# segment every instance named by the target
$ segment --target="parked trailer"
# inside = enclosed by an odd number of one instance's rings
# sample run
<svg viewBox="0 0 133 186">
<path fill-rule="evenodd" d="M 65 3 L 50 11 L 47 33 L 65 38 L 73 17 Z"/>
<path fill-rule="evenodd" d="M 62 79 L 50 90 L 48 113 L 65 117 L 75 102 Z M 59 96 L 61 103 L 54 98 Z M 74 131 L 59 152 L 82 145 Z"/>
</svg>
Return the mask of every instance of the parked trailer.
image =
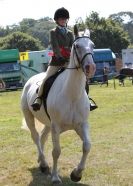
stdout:
<svg viewBox="0 0 133 186">
<path fill-rule="evenodd" d="M 108 49 L 96 49 L 92 50 L 94 51 L 94 61 L 96 65 L 96 71 L 94 76 L 91 80 L 91 82 L 97 81 L 98 82 L 102 82 L 103 80 L 103 71 L 104 67 L 107 67 L 109 71 L 108 74 L 109 78 L 112 78 L 113 76 L 116 72 L 116 66 L 115 61 L 116 57 L 114 53 L 113 53 L 111 49 L 107 48 Z"/>
<path fill-rule="evenodd" d="M 129 68 L 133 68 L 133 48 L 129 48 L 127 49 L 122 49 L 122 57 L 123 67 Z"/>
<path fill-rule="evenodd" d="M 46 50 L 38 51 L 22 52 L 20 52 L 20 62 L 21 66 L 22 78 L 23 84 L 25 84 L 29 78 L 36 74 L 43 72 L 45 72 L 47 70 L 48 64 L 51 58 L 51 50 L 47 49 Z"/>
<path fill-rule="evenodd" d="M 21 82 L 21 71 L 19 63 L 19 53 L 18 49 L 10 49 L 6 50 L 0 50 L 0 78 L 5 84 L 5 89 L 16 89 L 22 85 Z"/>
</svg>

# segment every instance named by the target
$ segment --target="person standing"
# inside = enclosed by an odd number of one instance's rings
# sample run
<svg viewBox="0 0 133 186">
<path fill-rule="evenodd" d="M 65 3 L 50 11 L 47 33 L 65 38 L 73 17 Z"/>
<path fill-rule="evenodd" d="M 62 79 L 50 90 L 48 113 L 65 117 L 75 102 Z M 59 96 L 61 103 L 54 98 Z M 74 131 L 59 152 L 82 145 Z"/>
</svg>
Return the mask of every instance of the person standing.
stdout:
<svg viewBox="0 0 133 186">
<path fill-rule="evenodd" d="M 109 69 L 106 67 L 104 67 L 103 70 L 103 80 L 101 84 L 102 86 L 102 84 L 106 84 L 108 88 L 108 77 Z"/>
</svg>

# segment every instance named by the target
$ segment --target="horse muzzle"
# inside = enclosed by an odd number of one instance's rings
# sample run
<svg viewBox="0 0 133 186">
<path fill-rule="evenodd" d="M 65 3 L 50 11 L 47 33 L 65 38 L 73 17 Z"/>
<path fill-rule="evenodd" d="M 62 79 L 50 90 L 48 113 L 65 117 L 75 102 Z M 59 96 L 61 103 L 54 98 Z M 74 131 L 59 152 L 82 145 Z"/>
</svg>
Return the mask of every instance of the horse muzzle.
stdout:
<svg viewBox="0 0 133 186">
<path fill-rule="evenodd" d="M 95 64 L 88 64 L 90 65 L 86 65 L 85 68 L 85 74 L 87 78 L 92 78 L 94 76 L 96 69 L 96 68 Z"/>
</svg>

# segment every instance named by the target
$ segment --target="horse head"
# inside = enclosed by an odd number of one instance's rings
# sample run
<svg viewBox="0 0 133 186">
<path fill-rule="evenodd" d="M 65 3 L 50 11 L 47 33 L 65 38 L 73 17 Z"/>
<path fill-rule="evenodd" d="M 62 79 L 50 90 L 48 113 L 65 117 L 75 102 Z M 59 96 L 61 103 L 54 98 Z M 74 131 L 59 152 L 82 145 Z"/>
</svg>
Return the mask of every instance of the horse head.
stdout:
<svg viewBox="0 0 133 186">
<path fill-rule="evenodd" d="M 74 41 L 71 52 L 71 58 L 74 58 L 74 61 L 77 68 L 82 68 L 83 71 L 88 78 L 90 78 L 95 74 L 96 66 L 94 62 L 93 56 L 93 52 L 94 44 L 91 40 L 90 37 L 90 33 L 89 29 L 87 29 L 83 32 L 78 32 L 78 30 L 77 26 L 74 26 L 75 41 Z"/>
</svg>

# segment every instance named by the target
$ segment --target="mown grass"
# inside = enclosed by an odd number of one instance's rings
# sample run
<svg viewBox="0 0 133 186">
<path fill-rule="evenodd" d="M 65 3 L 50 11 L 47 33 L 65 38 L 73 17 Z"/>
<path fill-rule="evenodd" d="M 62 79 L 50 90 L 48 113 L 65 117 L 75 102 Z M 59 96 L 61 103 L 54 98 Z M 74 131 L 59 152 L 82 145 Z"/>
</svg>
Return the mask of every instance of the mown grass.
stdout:
<svg viewBox="0 0 133 186">
<path fill-rule="evenodd" d="M 74 183 L 70 180 L 69 176 L 74 167 L 78 164 L 82 151 L 82 145 L 80 139 L 73 131 L 69 131 L 61 135 L 61 144 L 62 152 L 59 161 L 59 172 L 63 181 L 63 186 L 129 186 L 133 185 L 133 166 L 132 162 L 133 156 L 133 149 L 132 145 L 133 139 L 133 86 L 127 81 L 125 87 L 119 87 L 117 84 L 115 90 L 112 81 L 109 82 L 109 87 L 94 85 L 90 86 L 90 95 L 96 102 L 100 108 L 90 113 L 90 126 L 92 146 L 90 154 L 87 159 L 86 168 L 84 172 L 82 180 L 78 183 Z M 36 148 L 31 139 L 29 132 L 25 131 L 21 129 L 21 123 L 22 115 L 20 109 L 20 99 L 21 91 L 14 92 L 6 92 L 0 93 L 0 186 L 51 186 L 50 178 L 45 177 L 38 168 L 37 159 L 37 153 Z M 52 161 L 51 150 L 52 146 L 51 141 L 51 137 L 49 137 L 46 147 L 46 156 L 51 167 Z"/>
</svg>

